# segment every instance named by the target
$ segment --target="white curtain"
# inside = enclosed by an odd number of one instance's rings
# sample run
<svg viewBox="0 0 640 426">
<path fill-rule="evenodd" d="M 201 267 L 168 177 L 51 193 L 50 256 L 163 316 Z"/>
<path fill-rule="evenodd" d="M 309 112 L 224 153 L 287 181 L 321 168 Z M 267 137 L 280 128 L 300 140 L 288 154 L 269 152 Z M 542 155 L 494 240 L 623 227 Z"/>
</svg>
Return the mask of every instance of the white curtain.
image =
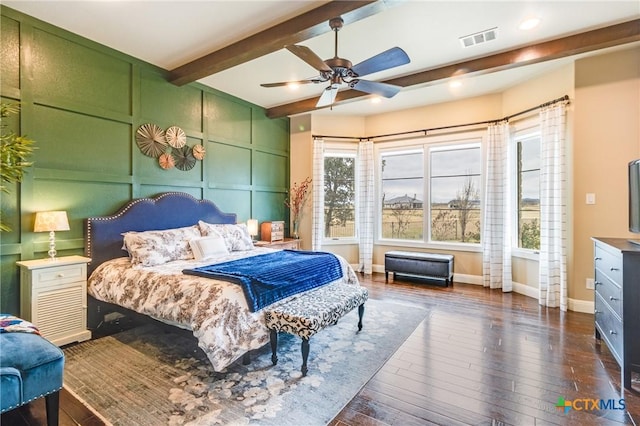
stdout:
<svg viewBox="0 0 640 426">
<path fill-rule="evenodd" d="M 358 207 L 359 227 L 358 231 L 359 247 L 359 271 L 368 274 L 372 274 L 374 223 L 375 212 L 374 210 L 375 196 L 374 192 L 375 188 L 374 179 L 374 150 L 372 141 L 364 141 L 359 143 L 357 159 L 358 159 Z"/>
<path fill-rule="evenodd" d="M 313 197 L 312 228 L 312 250 L 317 251 L 321 250 L 324 233 L 324 139 L 316 138 L 313 143 L 313 172 L 312 193 Z"/>
<path fill-rule="evenodd" d="M 545 108 L 540 111 L 541 143 L 540 194 L 540 211 L 541 221 L 540 225 L 539 296 L 539 303 L 544 306 L 555 307 L 560 307 L 562 311 L 567 311 L 566 251 L 566 170 L 565 136 L 566 128 L 565 123 L 566 107 L 564 103 Z"/>
<path fill-rule="evenodd" d="M 505 292 L 512 292 L 511 248 L 512 240 L 512 225 L 511 220 L 513 213 L 511 200 L 509 172 L 509 156 L 510 132 L 508 123 L 499 123 L 488 126 L 485 203 L 482 226 L 483 276 L 483 286 L 493 288 L 501 288 Z"/>
</svg>

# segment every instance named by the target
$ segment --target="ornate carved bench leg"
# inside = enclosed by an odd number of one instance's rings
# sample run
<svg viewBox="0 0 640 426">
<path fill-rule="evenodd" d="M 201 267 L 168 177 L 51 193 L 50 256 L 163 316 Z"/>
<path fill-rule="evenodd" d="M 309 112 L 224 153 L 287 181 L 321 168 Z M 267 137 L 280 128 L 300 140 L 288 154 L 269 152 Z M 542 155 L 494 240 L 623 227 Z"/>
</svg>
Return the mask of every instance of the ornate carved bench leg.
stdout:
<svg viewBox="0 0 640 426">
<path fill-rule="evenodd" d="M 362 322 L 364 311 L 364 303 L 360 305 L 359 304 L 358 311 L 359 319 L 358 324 L 358 328 L 360 332 L 362 329 Z"/>
<path fill-rule="evenodd" d="M 270 335 L 270 343 L 272 352 L 272 356 L 271 358 L 273 365 L 276 365 L 278 360 L 277 353 L 277 342 L 278 338 L 276 330 L 271 330 Z"/>
<path fill-rule="evenodd" d="M 303 363 L 301 368 L 302 376 L 306 376 L 307 372 L 308 372 L 307 363 L 309 352 L 309 339 L 307 338 L 302 338 L 302 342 L 301 347 Z"/>
</svg>

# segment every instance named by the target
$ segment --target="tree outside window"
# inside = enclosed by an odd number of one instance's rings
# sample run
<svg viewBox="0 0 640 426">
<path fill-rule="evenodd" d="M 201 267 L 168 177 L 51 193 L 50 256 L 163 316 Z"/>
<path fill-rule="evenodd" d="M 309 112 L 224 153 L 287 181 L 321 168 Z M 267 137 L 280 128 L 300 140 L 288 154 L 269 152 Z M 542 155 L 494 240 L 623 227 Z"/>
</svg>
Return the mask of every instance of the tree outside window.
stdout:
<svg viewBox="0 0 640 426">
<path fill-rule="evenodd" d="M 444 148 L 433 149 L 430 154 L 431 235 L 431 240 L 435 241 L 467 243 L 480 243 L 480 233 L 481 203 L 480 196 L 481 174 L 481 159 L 480 146 L 475 144 L 463 146 L 452 146 Z"/>
<path fill-rule="evenodd" d="M 529 134 L 517 138 L 516 143 L 517 178 L 517 215 L 518 237 L 518 247 L 523 249 L 538 250 L 540 246 L 540 139 L 538 134 Z"/>
<path fill-rule="evenodd" d="M 355 154 L 336 154 L 326 153 L 324 160 L 324 219 L 325 229 L 324 236 L 329 239 L 356 238 L 355 192 L 355 173 L 356 167 Z"/>
</svg>

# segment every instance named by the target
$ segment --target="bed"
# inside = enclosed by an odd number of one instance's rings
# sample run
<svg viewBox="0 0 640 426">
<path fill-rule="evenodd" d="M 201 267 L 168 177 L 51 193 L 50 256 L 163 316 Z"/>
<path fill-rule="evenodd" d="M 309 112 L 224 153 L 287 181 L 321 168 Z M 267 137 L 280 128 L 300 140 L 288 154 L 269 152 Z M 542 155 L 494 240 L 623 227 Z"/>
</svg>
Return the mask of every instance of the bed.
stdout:
<svg viewBox="0 0 640 426">
<path fill-rule="evenodd" d="M 174 242 L 190 236 L 194 227 L 201 231 L 203 224 L 237 231 L 236 215 L 222 212 L 212 201 L 197 199 L 186 193 L 170 192 L 151 198 L 136 199 L 126 203 L 115 215 L 88 218 L 86 222 L 85 243 L 85 254 L 92 259 L 88 266 L 89 324 L 94 329 L 110 311 L 133 311 L 171 325 L 191 330 L 216 371 L 220 371 L 253 349 L 257 349 L 269 342 L 270 335 L 262 310 L 252 311 L 240 285 L 228 281 L 184 274 L 184 270 L 276 252 L 274 249 L 241 245 L 242 250 L 233 250 L 228 238 L 224 240 L 229 250 L 216 252 L 207 258 L 195 260 L 181 254 L 184 250 L 171 251 Z M 132 242 L 141 235 L 160 235 L 164 238 L 150 257 L 140 256 Z M 338 256 L 342 277 L 335 281 L 355 285 L 359 285 L 356 274 L 346 261 Z M 285 303 L 300 296 L 294 295 L 275 303 Z M 153 262 L 145 263 L 139 261 L 152 258 Z M 204 240 L 208 238 L 202 237 L 193 240 Z"/>
</svg>

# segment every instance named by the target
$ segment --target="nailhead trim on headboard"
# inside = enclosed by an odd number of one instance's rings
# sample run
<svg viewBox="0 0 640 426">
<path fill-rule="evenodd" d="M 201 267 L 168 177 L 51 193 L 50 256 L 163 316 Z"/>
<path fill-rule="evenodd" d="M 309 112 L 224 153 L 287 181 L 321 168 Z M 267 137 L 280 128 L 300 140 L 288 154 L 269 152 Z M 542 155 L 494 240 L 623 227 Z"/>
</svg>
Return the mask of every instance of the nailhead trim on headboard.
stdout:
<svg viewBox="0 0 640 426">
<path fill-rule="evenodd" d="M 150 203 L 155 206 L 161 201 L 169 197 L 176 197 L 176 204 L 181 200 L 186 200 L 191 201 L 199 206 L 205 206 L 204 212 L 210 218 L 216 218 L 219 223 L 236 223 L 236 215 L 232 213 L 223 213 L 212 201 L 204 199 L 198 199 L 189 194 L 181 192 L 165 192 L 154 197 L 150 197 L 135 199 L 128 202 L 116 213 L 108 216 L 90 217 L 86 219 L 85 252 L 86 256 L 93 259 L 95 243 L 93 225 L 97 226 L 100 223 L 113 223 L 121 219 L 140 203 Z M 153 227 L 155 221 L 153 217 L 149 218 L 150 227 L 143 230 L 160 229 L 169 229 L 170 227 L 185 226 L 189 225 L 182 225 L 170 226 L 173 217 L 176 223 L 180 223 L 181 213 L 194 213 L 192 212 L 182 212 L 177 208 L 174 215 L 161 217 L 164 224 L 169 224 L 169 227 Z M 89 265 L 91 270 L 98 266 L 93 260 Z M 131 229 L 125 229 L 121 232 L 125 232 Z"/>
</svg>

